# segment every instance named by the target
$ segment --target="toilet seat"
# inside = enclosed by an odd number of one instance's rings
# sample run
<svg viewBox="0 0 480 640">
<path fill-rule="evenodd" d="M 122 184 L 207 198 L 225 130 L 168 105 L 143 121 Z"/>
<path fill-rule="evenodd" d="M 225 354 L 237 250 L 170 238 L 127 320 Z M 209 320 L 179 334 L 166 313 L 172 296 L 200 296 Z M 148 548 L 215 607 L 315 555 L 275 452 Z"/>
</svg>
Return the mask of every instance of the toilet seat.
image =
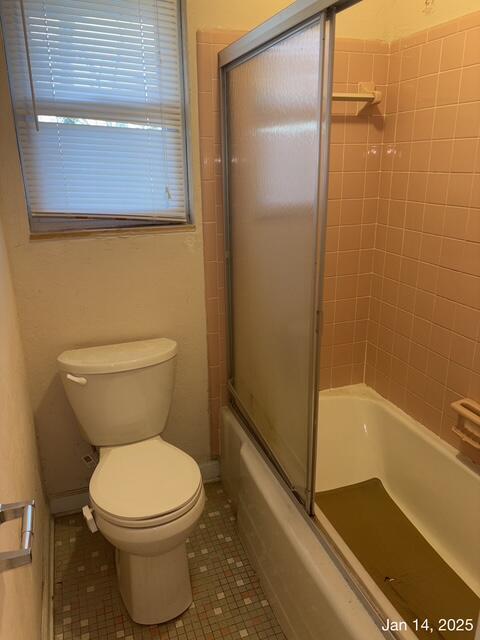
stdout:
<svg viewBox="0 0 480 640">
<path fill-rule="evenodd" d="M 191 502 L 176 511 L 171 512 L 165 515 L 149 519 L 132 520 L 119 517 L 105 511 L 95 503 L 91 497 L 89 497 L 96 515 L 100 515 L 103 519 L 112 524 L 127 528 L 136 529 L 156 527 L 172 522 L 177 519 L 190 512 L 195 506 L 201 498 L 203 487 L 201 483 L 197 492 Z"/>
<path fill-rule="evenodd" d="M 164 441 L 159 436 L 139 443 L 101 449 L 100 461 L 90 481 L 90 499 L 95 510 L 106 520 L 120 526 L 137 528 L 158 526 L 176 519 L 191 510 L 199 500 L 202 489 L 202 481 L 199 466 L 189 455 Z"/>
</svg>

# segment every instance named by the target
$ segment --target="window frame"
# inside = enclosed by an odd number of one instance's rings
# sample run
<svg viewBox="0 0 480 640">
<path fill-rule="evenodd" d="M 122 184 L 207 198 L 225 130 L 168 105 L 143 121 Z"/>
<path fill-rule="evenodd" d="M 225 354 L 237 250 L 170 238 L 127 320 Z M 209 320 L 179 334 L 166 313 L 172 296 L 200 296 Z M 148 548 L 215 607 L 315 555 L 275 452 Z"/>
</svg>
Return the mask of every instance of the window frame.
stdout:
<svg viewBox="0 0 480 640">
<path fill-rule="evenodd" d="M 22 176 L 23 187 L 31 237 L 42 237 L 56 235 L 64 235 L 120 231 L 147 231 L 151 229 L 169 231 L 190 231 L 194 228 L 193 199 L 192 146 L 190 129 L 191 109 L 189 98 L 189 77 L 187 40 L 188 36 L 186 12 L 186 0 L 176 0 L 178 14 L 179 62 L 181 72 L 180 87 L 180 95 L 183 107 L 184 145 L 183 149 L 185 194 L 185 220 L 177 221 L 157 219 L 135 219 L 134 214 L 129 218 L 124 214 L 117 217 L 111 214 L 97 217 L 71 213 L 59 214 L 32 214 L 28 196 L 21 158 L 20 146 L 17 132 L 11 92 L 12 115 L 14 122 L 19 162 Z M 8 69 L 8 59 L 4 50 L 6 63 Z M 3 48 L 6 44 L 2 35 Z M 10 80 L 7 72 L 8 83 L 10 88 Z"/>
</svg>

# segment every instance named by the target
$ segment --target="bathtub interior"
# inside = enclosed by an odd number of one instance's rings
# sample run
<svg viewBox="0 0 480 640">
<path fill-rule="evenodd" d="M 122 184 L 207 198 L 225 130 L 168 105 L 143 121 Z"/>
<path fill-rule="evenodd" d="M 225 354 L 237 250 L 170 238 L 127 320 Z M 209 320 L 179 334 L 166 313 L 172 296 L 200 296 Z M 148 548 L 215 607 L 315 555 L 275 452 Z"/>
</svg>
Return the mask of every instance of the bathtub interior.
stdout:
<svg viewBox="0 0 480 640">
<path fill-rule="evenodd" d="M 360 384 L 321 392 L 319 400 L 319 427 L 317 437 L 316 492 L 322 492 L 378 478 L 396 504 L 434 549 L 476 594 L 480 596 L 480 506 L 480 479 L 477 471 L 459 458 L 454 449 L 364 384 Z M 361 566 L 317 505 L 316 515 L 321 526 L 329 533 L 352 566 L 372 590 L 377 590 Z M 381 599 L 378 593 L 373 594 Z"/>
<path fill-rule="evenodd" d="M 380 479 L 391 496 L 430 543 L 462 573 L 468 573 L 469 567 L 478 566 L 476 536 L 475 530 L 480 530 L 480 510 L 475 511 L 471 506 L 479 503 L 480 479 L 477 472 L 458 459 L 451 447 L 365 385 L 355 385 L 351 387 L 320 393 L 320 401 L 316 483 L 316 490 L 321 491 L 364 481 L 376 477 Z"/>
</svg>

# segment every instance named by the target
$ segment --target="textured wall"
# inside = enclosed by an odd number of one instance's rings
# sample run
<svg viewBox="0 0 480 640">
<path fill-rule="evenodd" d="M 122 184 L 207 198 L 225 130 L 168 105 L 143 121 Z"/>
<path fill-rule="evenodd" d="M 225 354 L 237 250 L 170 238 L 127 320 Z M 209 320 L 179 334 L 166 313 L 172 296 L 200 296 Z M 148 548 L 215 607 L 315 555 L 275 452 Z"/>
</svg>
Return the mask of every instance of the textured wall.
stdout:
<svg viewBox="0 0 480 640">
<path fill-rule="evenodd" d="M 55 361 L 57 354 L 68 348 L 163 335 L 179 340 L 179 354 L 175 394 L 165 438 L 189 452 L 200 461 L 210 458 L 207 400 L 207 342 L 206 338 L 200 181 L 200 153 L 198 135 L 195 32 L 201 26 L 228 25 L 248 30 L 289 3 L 273 0 L 260 4 L 251 0 L 231 5 L 215 0 L 187 1 L 188 45 L 191 113 L 190 124 L 194 189 L 194 213 L 197 225 L 195 231 L 174 233 L 147 231 L 143 233 L 117 233 L 78 238 L 30 241 L 4 62 L 0 59 L 0 111 L 5 115 L 0 122 L 0 182 L 4 192 L 4 201 L 0 208 L 8 244 L 25 348 L 30 391 L 34 409 L 48 493 L 54 494 L 86 487 L 90 474 L 79 458 L 90 449 L 81 437 L 57 375 Z"/>
<path fill-rule="evenodd" d="M 32 415 L 28 396 L 23 352 L 19 334 L 17 313 L 2 228 L 0 223 L 0 447 L 0 501 L 5 503 L 36 499 L 35 532 L 33 554 L 33 564 L 0 574 L 0 639 L 5 640 L 41 640 L 43 583 L 48 567 L 49 518 L 44 500 L 40 477 L 37 449 Z M 21 521 L 17 520 L 1 525 L 0 551 L 18 548 Z"/>
<path fill-rule="evenodd" d="M 164 436 L 201 460 L 209 457 L 207 404 L 206 347 L 203 293 L 202 246 L 200 231 L 174 233 L 148 232 L 141 234 L 118 233 L 43 240 L 29 240 L 27 217 L 4 66 L 1 62 L 0 110 L 6 115 L 1 121 L 0 183 L 4 196 L 0 212 L 8 242 L 26 356 L 29 385 L 48 493 L 53 494 L 88 486 L 89 470 L 79 458 L 89 451 L 89 445 L 82 440 L 73 414 L 64 393 L 56 368 L 56 357 L 63 349 L 158 336 L 168 336 L 179 342 L 177 381 L 171 414 Z"/>
<path fill-rule="evenodd" d="M 478 0 L 429 0 L 428 7 L 425 0 L 362 0 L 358 4 L 340 13 L 337 19 L 336 36 L 360 39 L 379 39 L 389 42 L 429 28 L 452 19 L 478 10 Z"/>
<path fill-rule="evenodd" d="M 165 335 L 179 342 L 177 380 L 171 414 L 165 434 L 166 439 L 183 448 L 200 461 L 209 458 L 205 324 L 203 294 L 202 244 L 200 232 L 162 233 L 155 230 L 138 234 L 116 233 L 78 238 L 58 238 L 47 240 L 33 240 L 29 238 L 24 196 L 3 59 L 0 63 L 0 111 L 4 114 L 0 126 L 0 184 L 4 194 L 0 215 L 4 223 L 15 285 L 31 396 L 48 494 L 54 494 L 87 487 L 90 472 L 80 458 L 91 449 L 82 439 L 56 370 L 56 357 L 63 349 Z"/>
<path fill-rule="evenodd" d="M 387 27 L 386 40 L 393 41 L 429 29 L 446 22 L 477 11 L 479 7 L 478 0 L 427 0 L 389 0 L 389 18 L 382 21 Z M 383 9 L 386 3 L 380 0 Z M 368 2 L 379 0 L 364 0 Z"/>
</svg>

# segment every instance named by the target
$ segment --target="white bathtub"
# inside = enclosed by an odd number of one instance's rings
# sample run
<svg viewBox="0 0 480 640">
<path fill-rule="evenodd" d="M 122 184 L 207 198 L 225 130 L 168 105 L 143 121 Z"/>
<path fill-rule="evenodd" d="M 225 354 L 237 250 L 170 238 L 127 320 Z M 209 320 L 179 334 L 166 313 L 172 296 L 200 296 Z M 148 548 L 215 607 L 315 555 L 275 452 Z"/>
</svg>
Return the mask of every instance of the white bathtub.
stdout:
<svg viewBox="0 0 480 640">
<path fill-rule="evenodd" d="M 452 448 L 364 385 L 356 385 L 352 387 L 320 393 L 320 421 L 317 469 L 317 491 L 378 477 L 406 514 L 429 541 L 475 592 L 479 594 L 480 548 L 480 508 L 480 479 L 474 470 L 457 459 Z M 267 463 L 257 450 L 230 409 L 224 408 L 222 414 L 222 480 L 236 507 L 240 534 L 288 640 L 379 640 L 392 635 L 382 632 L 363 604 L 361 596 L 305 516 L 290 497 Z M 373 595 L 383 615 L 393 620 L 400 620 L 400 616 L 343 543 L 320 511 L 316 515 L 362 582 Z M 413 640 L 417 637 L 409 630 L 397 632 L 396 637 L 405 640 Z M 480 629 L 478 624 L 476 640 L 480 640 Z"/>
<path fill-rule="evenodd" d="M 320 392 L 318 448 L 316 479 L 316 491 L 331 489 L 376 477 L 380 479 L 393 499 L 427 540 L 476 594 L 480 596 L 480 476 L 473 466 L 458 459 L 455 449 L 364 384 Z M 319 510 L 317 516 L 327 526 L 323 516 Z"/>
<path fill-rule="evenodd" d="M 384 637 L 315 534 L 311 525 L 293 502 L 253 444 L 230 409 L 224 408 L 222 412 L 222 439 L 221 474 L 225 489 L 233 501 L 238 520 L 239 532 L 269 600 L 286 635 L 289 640 L 382 640 Z"/>
</svg>

